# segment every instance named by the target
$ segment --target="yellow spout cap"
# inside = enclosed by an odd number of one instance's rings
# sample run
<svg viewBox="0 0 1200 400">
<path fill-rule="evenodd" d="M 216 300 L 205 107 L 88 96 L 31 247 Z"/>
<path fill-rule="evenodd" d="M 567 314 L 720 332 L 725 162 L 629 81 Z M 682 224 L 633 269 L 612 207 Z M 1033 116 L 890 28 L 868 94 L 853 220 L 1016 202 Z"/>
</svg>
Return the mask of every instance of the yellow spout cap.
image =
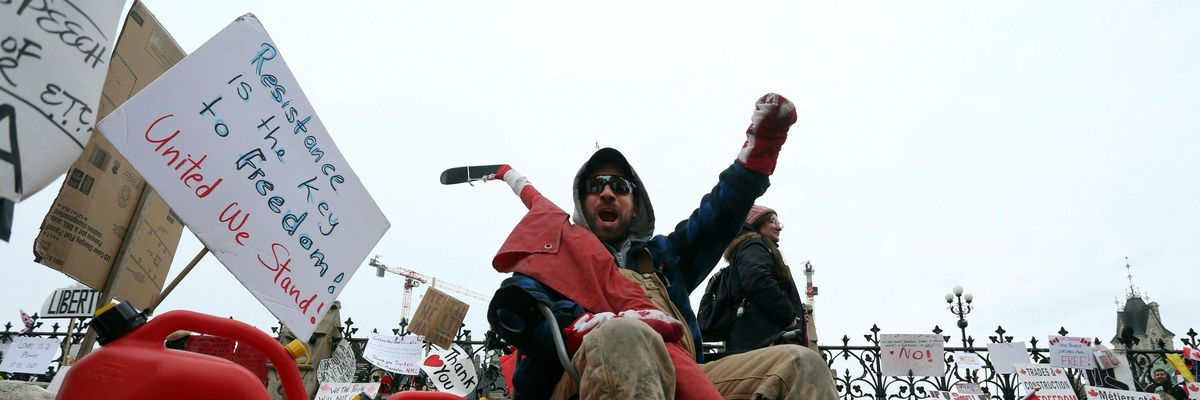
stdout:
<svg viewBox="0 0 1200 400">
<path fill-rule="evenodd" d="M 303 342 L 298 339 L 294 339 L 294 340 L 287 344 L 285 347 L 295 360 L 299 360 L 302 358 L 307 358 L 308 353 L 306 348 Z"/>
</svg>

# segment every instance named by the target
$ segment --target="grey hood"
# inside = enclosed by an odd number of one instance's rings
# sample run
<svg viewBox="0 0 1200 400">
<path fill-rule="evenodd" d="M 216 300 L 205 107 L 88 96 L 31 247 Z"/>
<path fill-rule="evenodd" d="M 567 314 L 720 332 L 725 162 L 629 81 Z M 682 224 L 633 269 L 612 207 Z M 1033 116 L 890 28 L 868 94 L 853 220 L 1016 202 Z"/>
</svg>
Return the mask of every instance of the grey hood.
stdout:
<svg viewBox="0 0 1200 400">
<path fill-rule="evenodd" d="M 647 241 L 653 236 L 655 219 L 652 205 L 645 186 L 636 172 L 620 152 L 611 148 L 603 148 L 596 151 L 578 171 L 572 186 L 573 191 L 574 207 L 573 219 L 575 224 L 591 229 L 583 212 L 582 197 L 582 183 L 597 166 L 605 164 L 612 164 L 625 171 L 628 177 L 636 186 L 634 192 L 637 204 L 637 217 L 631 221 L 629 237 L 619 250 L 622 255 L 632 241 Z"/>
</svg>

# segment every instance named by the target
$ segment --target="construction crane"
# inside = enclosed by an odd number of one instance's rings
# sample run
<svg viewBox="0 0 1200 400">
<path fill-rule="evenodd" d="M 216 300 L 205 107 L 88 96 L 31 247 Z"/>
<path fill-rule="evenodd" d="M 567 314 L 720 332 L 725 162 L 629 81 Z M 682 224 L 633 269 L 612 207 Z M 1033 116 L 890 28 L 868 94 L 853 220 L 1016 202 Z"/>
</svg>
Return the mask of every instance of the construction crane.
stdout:
<svg viewBox="0 0 1200 400">
<path fill-rule="evenodd" d="M 439 289 L 445 289 L 486 302 L 490 301 L 490 297 L 484 295 L 459 285 L 439 279 L 435 277 L 428 277 L 412 270 L 400 267 L 391 267 L 379 262 L 380 255 L 375 255 L 369 262 L 369 266 L 377 268 L 376 275 L 383 278 L 385 272 L 389 272 L 401 276 L 405 278 L 404 287 L 404 296 L 402 306 L 402 321 L 407 321 L 411 305 L 412 289 L 424 284 L 430 284 L 431 287 Z"/>
</svg>

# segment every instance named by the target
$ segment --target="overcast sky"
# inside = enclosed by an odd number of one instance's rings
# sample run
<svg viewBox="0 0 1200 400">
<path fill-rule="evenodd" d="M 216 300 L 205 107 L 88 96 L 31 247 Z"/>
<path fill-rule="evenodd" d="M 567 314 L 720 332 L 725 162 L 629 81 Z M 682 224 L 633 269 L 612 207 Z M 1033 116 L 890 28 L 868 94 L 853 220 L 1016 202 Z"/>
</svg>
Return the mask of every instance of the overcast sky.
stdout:
<svg viewBox="0 0 1200 400">
<path fill-rule="evenodd" d="M 444 168 L 472 164 L 510 163 L 560 206 L 571 207 L 570 178 L 597 144 L 622 150 L 643 176 L 663 233 L 687 216 L 737 154 L 756 97 L 776 91 L 796 102 L 799 114 L 762 204 L 776 209 L 785 225 L 780 248 L 798 278 L 806 259 L 816 267 L 818 334 L 827 344 L 847 333 L 854 341 L 876 323 L 887 333 L 926 333 L 936 324 L 950 331 L 955 324 L 941 297 L 957 284 L 976 296 L 968 333 L 983 338 L 1001 324 L 1019 339 L 1045 338 L 1064 325 L 1073 335 L 1112 338 L 1116 310 L 1128 286 L 1124 256 L 1133 264 L 1133 283 L 1160 305 L 1164 324 L 1178 335 L 1200 326 L 1195 279 L 1200 257 L 1200 3 L 1095 1 L 920 2 L 794 1 L 736 3 L 710 1 L 498 2 L 146 1 L 185 51 L 191 52 L 243 13 L 254 12 L 269 32 L 338 146 L 393 225 L 374 251 L 388 265 L 408 268 L 491 295 L 503 277 L 489 261 L 525 209 L 503 184 L 441 186 L 436 179 Z M 34 312 L 53 289 L 74 283 L 69 277 L 32 261 L 31 245 L 62 180 L 16 206 L 13 240 L 0 245 L 0 262 L 9 277 L 0 281 L 0 321 L 19 321 L 17 308 Z M 186 309 L 236 318 L 267 329 L 275 320 L 210 254 L 159 308 Z M 343 318 L 352 316 L 358 327 L 391 330 L 399 320 L 403 278 L 378 278 L 364 265 L 341 294 Z M 202 246 L 186 230 L 172 268 L 172 278 Z M 467 326 L 483 337 L 486 303 L 465 298 L 471 305 Z"/>
</svg>

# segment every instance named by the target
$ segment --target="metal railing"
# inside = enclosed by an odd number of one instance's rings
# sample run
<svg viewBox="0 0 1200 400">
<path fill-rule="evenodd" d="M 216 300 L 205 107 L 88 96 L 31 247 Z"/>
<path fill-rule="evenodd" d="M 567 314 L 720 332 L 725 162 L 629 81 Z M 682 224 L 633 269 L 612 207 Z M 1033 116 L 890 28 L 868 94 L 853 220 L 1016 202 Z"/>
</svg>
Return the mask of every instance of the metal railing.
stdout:
<svg viewBox="0 0 1200 400">
<path fill-rule="evenodd" d="M 873 325 L 864 336 L 867 345 L 850 345 L 850 336 L 843 336 L 840 344 L 821 343 L 821 352 L 833 375 L 841 399 L 912 400 L 930 398 L 932 391 L 947 391 L 960 382 L 976 383 L 992 399 L 1017 400 L 1019 383 L 1016 374 L 997 372 L 991 362 L 987 347 L 974 347 L 975 338 L 968 336 L 965 341 L 969 347 L 945 347 L 945 375 L 931 377 L 909 376 L 884 376 L 880 367 L 879 327 Z M 1125 359 L 1133 373 L 1135 385 L 1127 390 L 1140 390 L 1150 384 L 1152 368 L 1162 363 L 1166 355 L 1180 351 L 1160 349 L 1156 350 L 1137 350 L 1125 351 Z M 1102 386 L 1098 370 L 1081 370 L 1068 368 L 1068 379 L 1080 398 L 1084 398 L 1083 387 L 1094 382 L 1096 386 Z M 984 368 L 970 369 L 958 367 L 952 352 L 970 352 L 978 354 L 987 361 Z M 1030 363 L 1048 363 L 1049 348 L 1038 347 L 1038 337 L 1032 337 L 1027 340 Z M 1001 327 L 997 327 L 995 336 L 987 336 L 990 343 L 1012 343 L 1014 337 Z M 1195 330 L 1189 329 L 1187 338 L 1180 338 L 1182 344 L 1195 347 L 1197 343 Z M 1065 328 L 1056 333 L 1064 337 L 1070 333 Z M 931 332 L 940 335 L 943 331 L 936 325 Z M 949 344 L 951 336 L 943 336 L 944 342 Z M 1098 337 L 1094 343 L 1104 343 Z"/>
<path fill-rule="evenodd" d="M 932 377 L 910 376 L 886 376 L 881 373 L 879 335 L 882 329 L 874 325 L 863 336 L 865 343 L 852 345 L 850 336 L 843 336 L 839 343 L 823 342 L 819 348 L 833 376 L 841 400 L 916 400 L 930 398 L 932 391 L 946 391 L 961 382 L 977 383 L 989 397 L 999 400 L 1016 400 L 1020 392 L 1016 374 L 999 373 L 993 368 L 987 348 L 975 346 L 976 339 L 971 336 L 960 338 L 967 346 L 945 347 L 945 375 Z M 360 330 L 350 317 L 342 323 L 342 340 L 347 340 L 357 359 L 355 382 L 383 382 L 382 392 L 431 388 L 423 375 L 411 376 L 396 374 L 377 368 L 362 358 L 368 338 L 355 336 Z M 505 346 L 491 331 L 486 332 L 484 340 L 473 340 L 471 331 L 463 325 L 453 341 L 474 357 L 478 356 L 479 380 L 478 394 L 508 393 L 496 361 Z M 59 338 L 61 347 L 80 343 L 87 329 L 87 320 L 83 320 L 67 333 L 67 327 L 58 322 L 48 326 L 35 313 L 33 330 L 25 333 L 15 330 L 13 323 L 6 323 L 0 335 L 0 343 L 11 342 L 13 336 L 25 336 Z M 1133 373 L 1136 385 L 1128 390 L 1140 390 L 1151 383 L 1152 369 L 1164 363 L 1165 354 L 1180 353 L 1176 350 L 1164 350 L 1165 343 L 1158 343 L 1159 350 L 1125 350 L 1125 359 Z M 53 361 L 44 374 L 0 373 L 4 379 L 50 381 L 63 361 L 62 357 Z M 1098 378 L 1095 371 L 1067 369 L 1069 382 L 1082 399 L 1083 387 Z M 952 352 L 972 352 L 980 355 L 986 362 L 985 368 L 969 369 L 958 367 Z M 1041 341 L 1035 336 L 1027 340 L 1030 363 L 1048 363 L 1049 348 L 1037 346 Z M 1011 343 L 1014 339 L 1004 328 L 998 327 L 987 339 L 991 343 Z M 1185 346 L 1197 347 L 1200 342 L 1193 328 L 1178 340 Z M 408 324 L 402 321 L 390 333 L 401 336 L 409 335 Z M 930 332 L 941 335 L 944 331 L 936 325 Z M 1070 332 L 1061 328 L 1056 334 L 1066 336 Z M 951 336 L 943 334 L 943 342 L 950 343 Z M 1104 343 L 1098 337 L 1094 343 Z"/>
</svg>

